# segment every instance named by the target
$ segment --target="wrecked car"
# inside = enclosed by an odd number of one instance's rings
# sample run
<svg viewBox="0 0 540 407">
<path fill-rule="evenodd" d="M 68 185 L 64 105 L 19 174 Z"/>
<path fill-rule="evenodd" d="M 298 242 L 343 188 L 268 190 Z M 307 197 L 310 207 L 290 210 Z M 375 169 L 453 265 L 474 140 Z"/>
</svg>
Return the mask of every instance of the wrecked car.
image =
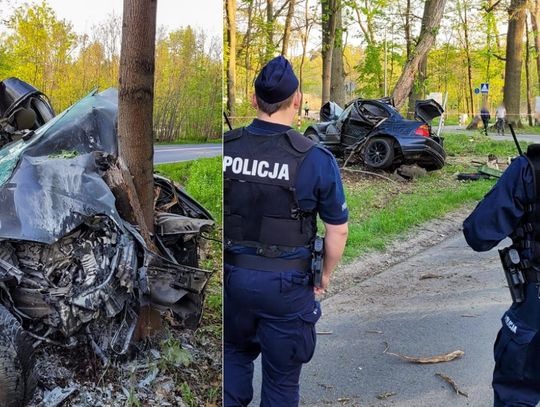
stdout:
<svg viewBox="0 0 540 407">
<path fill-rule="evenodd" d="M 334 102 L 328 102 L 322 106 L 320 113 L 320 123 L 310 125 L 305 132 L 305 136 L 323 145 L 336 155 L 345 157 L 347 162 L 352 156 L 357 156 L 369 167 L 375 169 L 391 169 L 402 164 L 416 164 L 428 170 L 440 169 L 444 166 L 446 155 L 443 146 L 443 139 L 434 134 L 431 125 L 431 121 L 443 113 L 442 107 L 434 100 L 416 101 L 415 120 L 407 120 L 397 111 L 391 98 L 381 99 L 356 99 L 351 102 L 343 109 Z"/>
<path fill-rule="evenodd" d="M 137 227 L 122 218 L 113 192 L 107 182 L 107 173 L 117 162 L 117 90 L 110 89 L 100 93 L 94 91 L 56 117 L 46 97 L 31 86 L 15 78 L 0 82 L 0 238 L 0 406 L 21 406 L 30 398 L 36 385 L 33 350 L 41 344 L 48 343 L 63 347 L 73 347 L 80 343 L 88 343 L 103 362 L 115 355 L 125 355 L 130 348 L 141 308 L 150 306 L 161 311 L 170 311 L 183 327 L 195 329 L 201 320 L 205 287 L 211 272 L 199 268 L 199 240 L 213 228 L 214 221 L 210 213 L 171 181 L 155 175 L 155 229 L 152 239 L 155 247 L 149 248 Z"/>
</svg>

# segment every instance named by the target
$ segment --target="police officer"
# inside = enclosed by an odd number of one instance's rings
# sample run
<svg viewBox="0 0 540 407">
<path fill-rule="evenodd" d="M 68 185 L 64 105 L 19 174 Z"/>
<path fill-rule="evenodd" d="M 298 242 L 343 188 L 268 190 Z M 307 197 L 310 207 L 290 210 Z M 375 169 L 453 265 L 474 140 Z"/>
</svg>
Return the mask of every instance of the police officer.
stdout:
<svg viewBox="0 0 540 407">
<path fill-rule="evenodd" d="M 512 304 L 502 317 L 502 327 L 498 334 L 494 347 L 495 368 L 493 378 L 493 386 L 496 406 L 536 406 L 540 401 L 540 335 L 537 335 L 540 325 L 540 199 L 540 145 L 533 145 L 528 148 L 527 154 L 514 160 L 493 188 L 478 205 L 473 212 L 464 222 L 464 235 L 469 245 L 476 251 L 488 251 L 508 236 L 514 241 L 510 248 L 502 250 L 501 254 L 513 300 Z"/>
<path fill-rule="evenodd" d="M 312 359 L 316 341 L 315 324 L 321 315 L 320 306 L 315 297 L 327 288 L 331 273 L 341 258 L 346 241 L 348 213 L 338 167 L 334 158 L 329 152 L 293 130 L 291 126 L 301 103 L 298 81 L 288 61 L 280 56 L 268 62 L 256 79 L 252 103 L 257 111 L 257 117 L 249 126 L 228 132 L 224 137 L 224 225 L 225 247 L 224 306 L 224 403 L 226 407 L 247 406 L 253 398 L 252 380 L 255 360 L 261 354 L 262 376 L 261 407 L 296 407 L 299 402 L 299 378 L 302 365 Z M 318 214 L 325 225 L 325 256 L 321 287 L 314 287 L 311 272 L 312 246 L 316 236 Z"/>
</svg>

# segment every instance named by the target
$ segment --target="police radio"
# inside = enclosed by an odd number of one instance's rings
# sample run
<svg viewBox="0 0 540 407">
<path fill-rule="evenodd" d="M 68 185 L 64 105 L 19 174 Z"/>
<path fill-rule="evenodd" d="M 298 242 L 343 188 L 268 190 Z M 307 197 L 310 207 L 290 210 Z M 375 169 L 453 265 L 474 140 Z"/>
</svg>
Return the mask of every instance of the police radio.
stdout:
<svg viewBox="0 0 540 407">
<path fill-rule="evenodd" d="M 506 278 L 513 302 L 522 303 L 525 299 L 524 291 L 525 281 L 523 274 L 519 267 L 520 261 L 520 256 L 516 249 L 510 248 L 505 248 L 498 251 L 502 263 Z"/>
<path fill-rule="evenodd" d="M 324 258 L 324 237 L 317 236 L 313 243 L 313 247 L 312 254 L 313 256 L 312 261 L 312 265 L 313 281 L 314 287 L 320 288 L 322 285 L 322 281 Z"/>
</svg>

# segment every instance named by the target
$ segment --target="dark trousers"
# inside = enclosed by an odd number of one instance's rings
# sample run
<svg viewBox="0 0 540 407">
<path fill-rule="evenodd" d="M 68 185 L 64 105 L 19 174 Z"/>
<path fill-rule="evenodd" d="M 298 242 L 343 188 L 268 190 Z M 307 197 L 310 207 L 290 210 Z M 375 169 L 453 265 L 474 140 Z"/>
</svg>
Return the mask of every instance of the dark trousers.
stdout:
<svg viewBox="0 0 540 407">
<path fill-rule="evenodd" d="M 489 118 L 485 117 L 483 117 L 481 118 L 483 123 L 485 135 L 486 134 L 487 136 L 488 132 L 487 134 L 489 123 Z"/>
<path fill-rule="evenodd" d="M 319 303 L 314 299 L 313 287 L 307 274 L 298 272 L 267 272 L 243 269 L 225 265 L 224 316 L 224 407 L 248 406 L 253 397 L 253 388 L 252 383 L 255 359 L 261 354 L 262 374 L 261 407 L 294 407 L 299 405 L 299 381 L 302 364 L 309 362 L 314 354 L 316 339 L 315 324 L 321 315 Z"/>
<path fill-rule="evenodd" d="M 494 347 L 495 366 L 492 384 L 495 398 L 494 407 L 524 406 L 536 406 L 540 401 L 540 337 L 538 333 L 540 326 L 540 300 L 538 296 L 538 290 L 533 283 L 527 289 L 526 301 L 520 305 L 515 304 L 502 316 L 502 327 L 498 334 Z"/>
</svg>

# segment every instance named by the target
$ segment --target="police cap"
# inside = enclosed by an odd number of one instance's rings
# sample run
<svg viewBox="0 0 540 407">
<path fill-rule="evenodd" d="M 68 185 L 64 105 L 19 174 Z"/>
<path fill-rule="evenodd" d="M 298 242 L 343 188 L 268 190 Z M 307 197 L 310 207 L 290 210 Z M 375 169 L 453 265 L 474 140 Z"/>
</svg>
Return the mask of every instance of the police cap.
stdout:
<svg viewBox="0 0 540 407">
<path fill-rule="evenodd" d="M 298 89 L 299 81 L 294 73 L 291 65 L 287 59 L 280 55 L 269 62 L 265 65 L 255 80 L 255 92 L 257 96 L 265 102 L 272 104 L 282 102 L 288 98 Z"/>
</svg>

